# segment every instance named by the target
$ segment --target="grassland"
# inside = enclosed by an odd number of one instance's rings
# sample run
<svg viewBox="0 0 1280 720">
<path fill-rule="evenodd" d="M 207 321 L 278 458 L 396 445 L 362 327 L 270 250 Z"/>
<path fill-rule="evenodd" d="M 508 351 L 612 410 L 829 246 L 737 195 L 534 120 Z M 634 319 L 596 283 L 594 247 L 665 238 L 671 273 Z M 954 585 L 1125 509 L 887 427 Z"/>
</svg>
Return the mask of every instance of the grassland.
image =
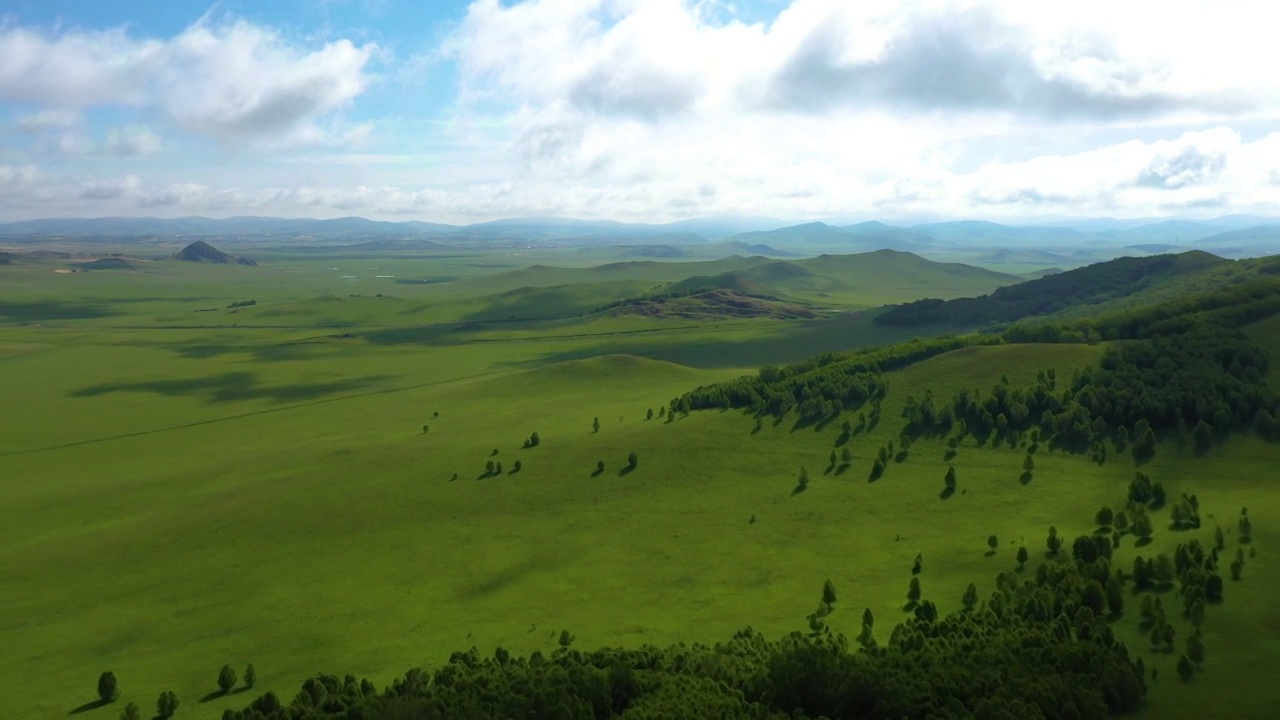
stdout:
<svg viewBox="0 0 1280 720">
<path fill-rule="evenodd" d="M 217 717 L 251 696 L 209 697 L 220 666 L 256 664 L 259 686 L 288 698 L 315 672 L 353 673 L 385 683 L 412 665 L 437 665 L 456 649 L 547 651 L 566 627 L 581 647 L 720 641 L 747 624 L 774 637 L 802 627 L 828 577 L 841 593 L 832 628 L 855 635 L 862 607 L 873 609 L 882 641 L 902 610 L 913 556 L 924 554 L 923 591 L 944 612 L 956 609 L 969 581 L 985 596 L 1023 544 L 1039 558 L 1049 524 L 1067 538 L 1089 533 L 1098 506 L 1121 504 L 1134 465 L 1120 455 L 1100 467 L 1079 456 L 1041 451 L 1031 483 L 1019 483 L 1023 451 L 965 445 L 954 459 L 961 492 L 942 500 L 944 443 L 921 439 L 875 483 L 867 475 L 877 449 L 900 432 L 899 412 L 908 395 L 1029 381 L 1040 368 L 1055 367 L 1060 377 L 1096 360 L 1104 346 L 1021 345 L 962 349 L 891 374 L 883 423 L 851 441 L 854 460 L 846 472 L 822 472 L 839 431 L 768 424 L 758 434 L 740 413 L 701 412 L 670 422 L 644 417 L 689 388 L 828 350 L 894 341 L 929 332 L 874 328 L 858 294 L 875 296 L 872 284 L 847 293 L 821 319 L 686 321 L 591 314 L 606 284 L 629 291 L 708 274 L 706 267 L 627 267 L 614 279 L 584 280 L 611 271 L 518 269 L 538 264 L 529 257 L 272 257 L 256 268 L 154 263 L 135 269 L 56 274 L 60 261 L 23 262 L 0 267 L 0 404 L 0 601 L 9 611 L 0 631 L 9 718 L 60 717 L 91 700 L 98 672 L 111 668 L 122 681 L 122 699 L 150 708 L 161 689 L 179 693 L 184 717 Z M 1160 675 L 1153 683 L 1147 717 L 1271 717 L 1269 679 L 1280 660 L 1277 564 L 1272 561 L 1280 499 L 1267 485 L 1280 461 L 1278 446 L 1238 436 L 1202 458 L 1169 444 L 1145 469 L 1171 493 L 1198 492 L 1207 525 L 1196 533 L 1158 532 L 1151 548 L 1120 547 L 1118 567 L 1233 522 L 1241 505 L 1250 508 L 1258 553 L 1206 622 L 1207 669 L 1189 685 L 1176 680 L 1173 655 L 1149 652 L 1130 611 L 1115 627 Z M 476 317 L 515 291 L 512 307 L 556 308 L 514 319 Z M 1250 330 L 1275 349 L 1280 328 L 1272 319 Z M 503 475 L 481 479 L 487 460 L 503 461 Z M 792 494 L 802 465 L 813 478 L 805 492 Z M 113 718 L 119 709 L 105 707 L 78 716 Z M 225 306 L 249 298 L 259 304 L 233 312 Z M 634 472 L 622 471 L 631 450 L 640 457 Z M 989 534 L 1001 539 L 997 554 L 986 556 Z M 403 278 L 460 278 L 402 285 Z M 535 289 L 559 291 L 559 307 Z M 539 447 L 520 446 L 536 430 Z"/>
</svg>

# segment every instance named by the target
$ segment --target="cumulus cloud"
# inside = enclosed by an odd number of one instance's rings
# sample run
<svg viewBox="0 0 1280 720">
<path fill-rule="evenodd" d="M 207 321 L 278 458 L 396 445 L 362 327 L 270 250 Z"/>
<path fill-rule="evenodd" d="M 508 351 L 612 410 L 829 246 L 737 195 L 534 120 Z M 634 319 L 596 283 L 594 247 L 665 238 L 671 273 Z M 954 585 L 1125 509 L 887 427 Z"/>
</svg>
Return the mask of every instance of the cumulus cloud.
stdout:
<svg viewBox="0 0 1280 720">
<path fill-rule="evenodd" d="M 283 144 L 325 137 L 317 121 L 352 102 L 371 82 L 367 67 L 377 46 L 340 40 L 309 50 L 298 47 L 277 33 L 241 20 L 218 24 L 202 20 L 171 39 L 134 38 L 123 29 L 103 31 L 68 30 L 44 31 L 14 26 L 0 28 L 0 101 L 48 107 L 47 113 L 69 113 L 95 107 L 126 106 L 153 110 L 185 130 L 229 144 Z"/>
<path fill-rule="evenodd" d="M 1280 191 L 1280 134 L 1253 137 L 1280 116 L 1280 83 L 1266 6 L 1242 0 L 1169 2 L 1084 0 L 1046 5 L 1015 0 L 787 0 L 767 23 L 742 19 L 722 0 L 474 0 L 439 45 L 406 61 L 416 71 L 429 56 L 432 72 L 457 71 L 451 106 L 430 118 L 383 117 L 357 123 L 343 111 L 367 94 L 379 62 L 400 78 L 409 72 L 372 44 L 298 41 L 248 21 L 201 22 L 170 38 L 141 38 L 124 31 L 36 30 L 0 25 L 0 101 L 33 108 L 12 126 L 22 143 L 83 155 L 89 126 L 95 155 L 134 156 L 181 153 L 184 133 L 260 150 L 319 144 L 325 154 L 271 153 L 230 173 L 215 163 L 188 175 L 147 160 L 64 159 L 104 177 L 52 176 L 10 168 L 0 209 L 12 216 L 21 203 L 176 213 L 352 214 L 462 221 L 545 213 L 650 221 L 719 213 L 766 213 L 797 220 L 856 215 L 1024 217 L 1034 215 L 1272 212 Z M 101 108 L 125 108 L 132 124 L 105 132 L 88 120 Z"/>
</svg>

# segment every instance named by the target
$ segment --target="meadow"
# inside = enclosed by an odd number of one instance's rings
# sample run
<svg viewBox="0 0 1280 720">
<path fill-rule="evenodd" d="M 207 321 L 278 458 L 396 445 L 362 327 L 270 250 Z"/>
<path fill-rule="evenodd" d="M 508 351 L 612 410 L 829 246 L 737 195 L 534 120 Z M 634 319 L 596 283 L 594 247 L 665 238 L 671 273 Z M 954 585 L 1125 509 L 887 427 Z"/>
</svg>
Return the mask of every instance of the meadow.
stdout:
<svg viewBox="0 0 1280 720">
<path fill-rule="evenodd" d="M 316 672 L 353 673 L 384 685 L 413 665 L 437 666 L 456 650 L 550 651 L 566 628 L 582 648 L 721 641 L 748 625 L 773 638 L 803 627 L 829 578 L 841 596 L 829 626 L 853 637 L 864 607 L 875 612 L 882 641 L 903 611 L 913 557 L 923 555 L 922 590 L 944 613 L 957 609 L 971 581 L 984 598 L 1024 546 L 1039 563 L 1050 524 L 1066 539 L 1093 532 L 1098 507 L 1122 505 L 1135 464 L 1119 452 L 1101 466 L 1080 455 L 1041 450 L 1031 482 L 1020 482 L 1024 450 L 963 443 L 954 459 L 960 492 L 943 499 L 944 440 L 920 439 L 874 483 L 867 475 L 880 445 L 899 437 L 906 397 L 1029 382 L 1045 367 L 1063 377 L 1098 360 L 1107 344 L 973 346 L 889 373 L 883 422 L 848 443 L 854 457 L 845 471 L 827 467 L 840 430 L 767 421 L 759 432 L 741 411 L 701 411 L 673 420 L 648 416 L 692 388 L 834 350 L 894 343 L 940 330 L 874 326 L 880 304 L 990 292 L 1008 277 L 924 268 L 918 276 L 877 268 L 847 283 L 819 274 L 767 286 L 816 308 L 814 319 L 639 317 L 594 311 L 604 304 L 673 284 L 731 273 L 767 284 L 766 260 L 745 257 L 669 264 L 634 258 L 601 267 L 558 251 L 413 253 L 279 248 L 256 255 L 260 267 L 138 261 L 134 269 L 64 273 L 69 261 L 50 259 L 0 266 L 0 602 L 9 611 L 0 629 L 8 717 L 115 717 L 124 701 L 150 708 L 160 690 L 182 698 L 181 717 L 214 718 L 269 689 L 289 699 Z M 1169 532 L 1161 512 L 1151 547 L 1122 543 L 1112 564 L 1120 568 L 1194 537 L 1210 545 L 1216 524 L 1231 530 L 1241 507 L 1249 507 L 1257 554 L 1203 627 L 1208 658 L 1193 682 L 1178 681 L 1174 654 L 1151 650 L 1132 609 L 1113 625 L 1157 675 L 1144 717 L 1271 717 L 1278 696 L 1269 681 L 1280 661 L 1280 569 L 1272 560 L 1280 498 L 1271 488 L 1280 445 L 1234 435 L 1203 457 L 1166 442 L 1143 469 L 1175 496 L 1197 492 L 1206 523 L 1199 531 Z M 259 672 L 254 691 L 217 694 L 217 671 L 226 664 Z M 109 668 L 121 679 L 121 700 L 111 707 L 93 705 L 96 678 Z M 1273 318 L 1251 327 L 1259 342 L 1280 353 L 1280 326 Z M 803 492 L 795 492 L 801 468 L 812 478 Z M 1191 626 L 1180 616 L 1173 621 L 1182 638 Z"/>
</svg>

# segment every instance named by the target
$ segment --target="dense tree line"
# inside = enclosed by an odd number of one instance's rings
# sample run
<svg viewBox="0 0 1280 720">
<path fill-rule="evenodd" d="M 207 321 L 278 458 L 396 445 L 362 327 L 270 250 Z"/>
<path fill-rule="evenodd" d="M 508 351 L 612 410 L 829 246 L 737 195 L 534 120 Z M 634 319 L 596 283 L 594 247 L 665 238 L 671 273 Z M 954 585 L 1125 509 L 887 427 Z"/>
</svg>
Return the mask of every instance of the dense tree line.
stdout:
<svg viewBox="0 0 1280 720">
<path fill-rule="evenodd" d="M 1226 329 L 1235 328 L 1280 313 L 1280 261 L 1268 266 L 1258 279 L 1206 293 L 1193 294 L 1145 307 L 1066 322 L 1023 321 L 1009 327 L 1001 333 L 1008 342 L 1084 342 L 1101 340 L 1140 339 L 1186 332 L 1197 326 L 1208 325 Z"/>
<path fill-rule="evenodd" d="M 723 644 L 578 651 L 564 646 L 549 654 L 515 658 L 502 648 L 483 658 L 476 648 L 452 654 L 447 664 L 433 671 L 412 669 L 380 693 L 369 681 L 325 675 L 310 678 L 288 705 L 269 692 L 242 710 L 227 710 L 224 719 L 385 718 L 478 718 L 485 717 L 606 718 L 708 717 L 741 718 L 857 717 L 1017 718 L 1101 718 L 1138 708 L 1146 693 L 1143 666 L 1114 635 L 1105 621 L 1096 578 L 1108 574 L 1102 561 L 1043 565 L 1031 580 L 1004 572 L 989 598 L 980 602 L 975 591 L 965 610 L 940 618 L 929 600 L 919 603 L 915 617 L 895 627 L 885 645 L 875 642 L 870 611 L 862 615 L 862 633 L 854 644 L 818 623 L 815 631 L 770 641 L 748 627 Z M 835 600 L 834 587 L 823 587 L 824 606 Z"/>
<path fill-rule="evenodd" d="M 1017 439 L 1033 429 L 1037 440 L 1052 440 L 1057 446 L 1081 452 L 1091 450 L 1105 459 L 1104 438 L 1113 440 L 1118 451 L 1129 446 L 1137 458 L 1154 451 L 1157 432 L 1175 431 L 1181 440 L 1207 444 L 1211 433 L 1222 433 L 1254 423 L 1263 434 L 1273 433 L 1277 401 L 1264 381 L 1269 365 L 1268 355 L 1239 332 L 1197 324 L 1184 333 L 1155 336 L 1108 349 L 1096 367 L 1083 369 L 1061 388 L 1052 370 L 1039 372 L 1034 382 L 1022 388 L 999 383 L 988 392 L 961 391 L 947 407 L 938 408 L 928 395 L 923 402 L 909 402 L 906 413 L 909 433 L 948 432 L 954 422 L 964 422 L 963 430 L 976 436 Z"/>
</svg>

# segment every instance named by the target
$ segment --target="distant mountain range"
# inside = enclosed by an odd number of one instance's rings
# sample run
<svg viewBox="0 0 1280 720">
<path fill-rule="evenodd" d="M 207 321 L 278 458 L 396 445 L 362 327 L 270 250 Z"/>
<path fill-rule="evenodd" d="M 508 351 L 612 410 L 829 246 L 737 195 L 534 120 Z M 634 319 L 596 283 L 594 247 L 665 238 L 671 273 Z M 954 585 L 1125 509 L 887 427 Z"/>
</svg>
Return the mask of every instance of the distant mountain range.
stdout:
<svg viewBox="0 0 1280 720">
<path fill-rule="evenodd" d="M 462 226 L 415 221 L 391 222 L 352 217 L 319 220 L 264 217 L 236 217 L 221 219 L 190 217 L 169 219 L 137 217 L 42 219 L 0 225 L 0 236 L 14 241 L 63 239 L 161 242 L 179 240 L 292 243 L 311 242 L 350 244 L 399 240 L 407 247 L 417 242 L 446 246 L 583 247 L 616 246 L 663 246 L 678 250 L 660 252 L 679 257 L 678 248 L 737 242 L 781 255 L 824 252 L 858 252 L 885 249 L 934 254 L 983 248 L 1052 250 L 1046 261 L 1103 248 L 1126 248 L 1141 253 L 1200 248 L 1227 258 L 1280 252 L 1280 218 L 1236 215 L 1209 220 L 1155 219 L 1146 220 L 1091 219 L 1040 225 L 1014 225 L 968 220 L 897 226 L 875 221 L 843 225 L 815 222 L 792 224 L 770 217 L 708 217 L 661 224 L 632 223 L 552 217 L 513 218 Z"/>
</svg>

